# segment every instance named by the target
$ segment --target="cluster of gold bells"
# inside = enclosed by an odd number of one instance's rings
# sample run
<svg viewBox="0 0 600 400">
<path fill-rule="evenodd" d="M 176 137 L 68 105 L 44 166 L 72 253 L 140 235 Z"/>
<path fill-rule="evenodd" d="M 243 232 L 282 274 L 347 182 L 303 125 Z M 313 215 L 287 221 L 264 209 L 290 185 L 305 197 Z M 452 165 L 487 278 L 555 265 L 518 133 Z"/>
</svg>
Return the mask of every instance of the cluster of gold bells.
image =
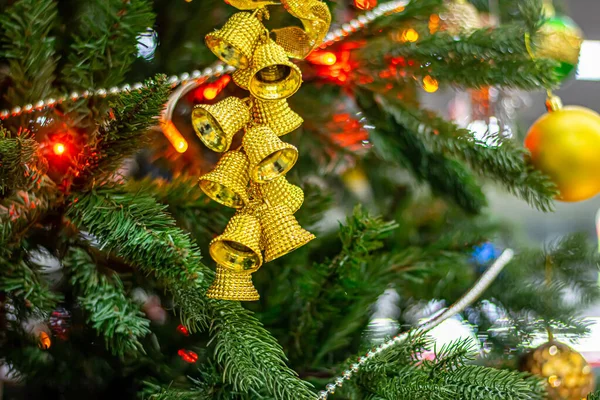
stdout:
<svg viewBox="0 0 600 400">
<path fill-rule="evenodd" d="M 300 227 L 294 215 L 303 203 L 304 195 L 301 189 L 286 180 L 285 175 L 294 165 L 299 157 L 297 147 L 282 141 L 280 137 L 300 127 L 304 120 L 289 107 L 286 99 L 298 90 L 302 82 L 301 70 L 288 58 L 304 56 L 321 41 L 329 26 L 330 16 L 326 6 L 318 0 L 281 2 L 290 13 L 300 12 L 310 3 L 318 6 L 307 10 L 309 19 L 303 22 L 305 28 L 279 29 L 275 41 L 260 19 L 268 15 L 265 9 L 252 6 L 261 3 L 245 0 L 233 0 L 229 3 L 245 10 L 256 8 L 254 12 L 240 12 L 233 15 L 222 28 L 206 35 L 206 44 L 221 60 L 237 68 L 233 75 L 234 83 L 251 93 L 248 98 L 229 97 L 212 105 L 197 105 L 192 112 L 192 124 L 197 135 L 208 148 L 224 154 L 211 172 L 200 177 L 199 186 L 211 199 L 238 210 L 229 222 L 223 233 L 211 241 L 209 252 L 217 264 L 216 278 L 207 292 L 209 298 L 244 301 L 258 300 L 259 295 L 252 283 L 251 274 L 259 269 L 264 262 L 269 262 L 302 246 L 313 239 L 314 235 Z M 233 137 L 240 129 L 244 131 L 242 146 L 238 149 L 230 150 Z M 297 36 L 296 40 L 289 40 L 292 30 Z"/>
</svg>

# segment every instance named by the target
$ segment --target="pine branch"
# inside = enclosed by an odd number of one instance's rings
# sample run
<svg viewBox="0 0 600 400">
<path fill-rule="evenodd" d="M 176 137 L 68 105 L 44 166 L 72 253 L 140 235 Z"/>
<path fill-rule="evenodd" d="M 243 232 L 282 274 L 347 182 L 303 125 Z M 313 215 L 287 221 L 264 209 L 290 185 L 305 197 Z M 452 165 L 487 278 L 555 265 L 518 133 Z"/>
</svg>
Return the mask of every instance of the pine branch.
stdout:
<svg viewBox="0 0 600 400">
<path fill-rule="evenodd" d="M 60 195 L 55 184 L 45 175 L 39 180 L 39 188 L 34 192 L 30 193 L 20 190 L 3 199 L 0 200 L 0 253 L 9 250 L 8 246 L 19 242 L 22 236 L 26 234 L 29 228 L 37 222 L 40 217 L 60 199 Z"/>
<path fill-rule="evenodd" d="M 93 0 L 84 3 L 75 27 L 68 61 L 62 70 L 62 79 L 69 88 L 88 89 L 103 87 L 107 88 L 120 84 L 136 57 L 137 49 L 137 37 L 154 24 L 154 15 L 151 2 L 146 0 L 133 0 L 125 2 L 121 0 Z"/>
<path fill-rule="evenodd" d="M 205 293 L 214 274 L 200 262 L 200 254 L 196 247 L 180 229 L 174 227 L 174 222 L 148 193 L 141 192 L 134 195 L 118 189 L 102 188 L 78 197 L 67 212 L 77 226 L 84 228 L 97 238 L 103 250 L 113 252 L 130 264 L 146 272 L 155 274 L 173 294 L 176 303 L 181 308 L 182 320 L 191 329 L 209 328 L 215 344 L 215 358 L 223 368 L 224 380 L 233 385 L 236 390 L 245 391 L 252 389 L 259 391 L 266 390 L 278 399 L 310 399 L 314 398 L 307 385 L 296 377 L 294 372 L 285 366 L 285 355 L 275 340 L 250 313 L 235 302 L 216 301 L 207 299 Z"/>
<path fill-rule="evenodd" d="M 445 384 L 453 387 L 456 394 L 456 398 L 465 399 L 490 400 L 503 399 L 526 400 L 543 399 L 546 397 L 546 393 L 543 381 L 536 377 L 533 377 L 528 374 L 510 370 L 501 370 L 479 366 L 469 365 L 460 368 L 448 374 L 443 380 Z"/>
<path fill-rule="evenodd" d="M 137 305 L 128 300 L 124 293 L 124 286 L 116 273 L 111 278 L 98 273 L 96 264 L 90 255 L 83 249 L 72 247 L 64 260 L 65 266 L 69 268 L 71 277 L 69 281 L 79 295 L 78 302 L 87 315 L 87 321 L 105 340 L 106 348 L 116 355 L 122 357 L 131 352 L 144 352 L 143 347 L 139 340 L 149 333 L 149 321 L 145 318 Z"/>
<path fill-rule="evenodd" d="M 11 137 L 6 130 L 0 127 L 0 197 L 9 193 L 14 190 L 21 189 L 27 191 L 33 189 L 40 181 L 47 169 L 47 165 L 44 159 L 40 159 L 37 154 L 39 146 L 36 140 L 32 137 L 28 131 L 21 131 L 15 137 Z"/>
<path fill-rule="evenodd" d="M 155 123 L 155 119 L 159 114 L 167 100 L 170 89 L 165 76 L 159 75 L 155 79 L 146 81 L 143 89 L 122 93 L 109 103 L 111 109 L 107 120 L 100 128 L 92 139 L 91 144 L 80 157 L 82 170 L 74 184 L 79 187 L 88 187 L 93 184 L 93 180 L 102 181 L 115 172 L 120 166 L 123 159 L 132 155 L 150 141 L 150 137 L 144 132 Z"/>
<path fill-rule="evenodd" d="M 152 11 L 152 2 L 145 0 L 124 1 L 120 0 L 94 0 L 80 3 L 79 18 L 74 23 L 75 27 L 72 42 L 66 64 L 62 69 L 62 80 L 67 89 L 89 90 L 101 88 L 109 88 L 121 83 L 136 57 L 138 36 L 154 25 L 154 15 Z M 105 111 L 105 101 L 94 98 L 90 100 L 86 99 L 66 105 L 66 111 L 72 116 L 71 120 L 80 125 L 82 118 L 91 117 L 90 123 Z"/>
<path fill-rule="evenodd" d="M 2 33 L 0 40 L 2 47 L 0 56 L 7 59 L 9 63 L 9 76 L 12 81 L 4 98 L 12 105 L 21 105 L 34 102 L 48 97 L 55 92 L 52 86 L 56 64 L 54 53 L 55 42 L 50 32 L 57 20 L 56 2 L 51 0 L 18 0 L 0 15 L 0 25 Z"/>
<path fill-rule="evenodd" d="M 600 400 L 600 391 L 597 391 L 591 394 L 587 397 L 587 400 Z"/>
<path fill-rule="evenodd" d="M 376 125 L 376 130 L 371 132 L 371 138 L 380 157 L 386 161 L 397 163 L 408 168 L 418 180 L 427 182 L 436 194 L 449 198 L 466 211 L 472 213 L 478 213 L 486 204 L 486 199 L 472 174 L 464 166 L 442 154 L 428 150 L 418 134 L 399 124 L 376 103 L 372 93 L 357 89 L 358 102 L 368 119 Z"/>
<path fill-rule="evenodd" d="M 37 314 L 44 314 L 48 315 L 56 306 L 61 299 L 61 296 L 51 290 L 45 281 L 40 277 L 40 273 L 33 264 L 28 263 L 20 252 L 16 252 L 9 256 L 3 256 L 0 252 L 0 291 L 7 293 L 19 300 L 21 307 Z"/>
<path fill-rule="evenodd" d="M 510 140 L 501 141 L 497 147 L 490 147 L 485 143 L 475 138 L 471 132 L 441 118 L 433 112 L 426 110 L 420 110 L 399 102 L 390 103 L 384 102 L 385 108 L 395 119 L 399 123 L 411 131 L 419 133 L 419 137 L 431 151 L 453 157 L 465 162 L 474 170 L 500 183 L 510 192 L 525 200 L 531 205 L 543 211 L 551 211 L 553 207 L 553 197 L 557 194 L 555 186 L 550 179 L 529 165 L 526 161 L 527 150 L 517 146 Z"/>
</svg>

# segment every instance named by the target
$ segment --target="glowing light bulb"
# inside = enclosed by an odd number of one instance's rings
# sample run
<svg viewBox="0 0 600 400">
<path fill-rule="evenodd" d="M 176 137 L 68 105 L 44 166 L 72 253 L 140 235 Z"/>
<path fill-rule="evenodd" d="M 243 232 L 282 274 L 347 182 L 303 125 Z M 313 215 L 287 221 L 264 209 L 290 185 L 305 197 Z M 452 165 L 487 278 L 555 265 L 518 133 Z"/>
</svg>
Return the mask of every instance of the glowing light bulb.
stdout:
<svg viewBox="0 0 600 400">
<path fill-rule="evenodd" d="M 61 155 L 65 152 L 66 148 L 64 144 L 62 143 L 55 143 L 53 147 L 53 152 L 57 155 Z"/>
<path fill-rule="evenodd" d="M 161 126 L 163 133 L 177 152 L 182 153 L 186 152 L 188 148 L 188 144 L 181 134 L 175 126 L 171 121 L 161 121 Z"/>
<path fill-rule="evenodd" d="M 211 86 L 209 86 L 205 88 L 203 93 L 205 99 L 210 100 L 214 99 L 218 94 L 219 92 L 218 88 L 214 87 L 210 85 Z"/>
<path fill-rule="evenodd" d="M 324 54 L 323 55 L 323 63 L 326 65 L 333 65 L 336 63 L 337 59 L 336 55 L 334 53 L 328 52 Z"/>
<path fill-rule="evenodd" d="M 419 35 L 417 31 L 413 28 L 409 28 L 409 29 L 404 30 L 400 39 L 404 42 L 415 42 L 419 39 Z"/>
<path fill-rule="evenodd" d="M 439 89 L 439 85 L 438 81 L 434 78 L 428 75 L 424 77 L 422 82 L 422 86 L 425 91 L 429 93 L 433 93 L 437 91 Z"/>
</svg>

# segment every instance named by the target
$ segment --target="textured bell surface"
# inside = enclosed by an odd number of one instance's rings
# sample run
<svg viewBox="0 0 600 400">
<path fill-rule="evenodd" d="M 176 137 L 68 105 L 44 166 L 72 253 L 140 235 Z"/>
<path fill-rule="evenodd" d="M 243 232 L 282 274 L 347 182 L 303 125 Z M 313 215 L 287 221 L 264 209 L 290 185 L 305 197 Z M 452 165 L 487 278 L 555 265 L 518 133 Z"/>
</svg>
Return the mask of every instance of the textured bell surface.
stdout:
<svg viewBox="0 0 600 400">
<path fill-rule="evenodd" d="M 284 49 L 273 41 L 269 39 L 264 43 L 257 45 L 252 61 L 252 70 L 248 84 L 248 89 L 253 96 L 262 100 L 278 100 L 287 98 L 293 95 L 300 87 L 302 82 L 302 78 L 300 70 L 296 65 L 289 61 L 288 57 Z"/>
<path fill-rule="evenodd" d="M 261 226 L 258 218 L 252 215 L 238 212 L 230 220 L 223 234 L 217 237 L 211 241 L 209 249 L 210 254 L 213 259 L 224 267 L 236 272 L 252 272 L 258 269 L 262 265 L 263 261 L 261 250 Z"/>
<path fill-rule="evenodd" d="M 235 84 L 241 88 L 245 90 L 248 90 L 248 86 L 251 74 L 252 74 L 252 70 L 250 69 L 238 69 L 232 74 L 232 78 Z"/>
<path fill-rule="evenodd" d="M 279 137 L 293 131 L 301 126 L 303 122 L 303 119 L 289 107 L 287 100 L 267 101 L 262 101 L 255 98 L 252 111 L 254 122 L 259 125 L 268 125 Z"/>
<path fill-rule="evenodd" d="M 261 214 L 261 223 L 263 231 L 265 246 L 265 262 L 269 262 L 295 250 L 311 241 L 315 236 L 301 227 L 289 209 L 283 205 L 273 207 L 269 207 Z"/>
<path fill-rule="evenodd" d="M 228 207 L 237 208 L 241 208 L 248 202 L 247 189 L 249 178 L 248 170 L 249 166 L 249 162 L 246 155 L 240 151 L 231 151 L 224 154 L 211 172 L 200 177 L 199 182 L 200 187 L 205 194 L 215 201 Z"/>
<path fill-rule="evenodd" d="M 281 176 L 265 184 L 259 185 L 259 189 L 265 202 L 270 207 L 281 205 L 285 205 L 293 214 L 300 208 L 304 200 L 304 194 L 301 188 L 295 185 L 289 183 L 285 177 Z"/>
<path fill-rule="evenodd" d="M 210 149 L 217 152 L 223 152 L 228 150 L 231 144 L 234 135 L 244 127 L 251 119 L 251 113 L 246 101 L 236 97 L 231 96 L 213 105 L 202 104 L 195 106 L 192 112 L 192 125 L 197 135 L 206 146 Z"/>
<path fill-rule="evenodd" d="M 264 33 L 265 29 L 261 22 L 254 16 L 249 13 L 241 12 L 233 15 L 222 28 L 206 35 L 205 40 L 207 45 L 212 52 L 223 61 L 228 64 L 240 69 L 249 68 L 253 54 L 259 38 Z"/>
<path fill-rule="evenodd" d="M 236 301 L 257 301 L 260 297 L 252 282 L 251 274 L 247 272 L 234 272 L 218 264 L 217 265 L 215 279 L 207 291 L 207 297 L 214 299 Z"/>
<path fill-rule="evenodd" d="M 292 145 L 281 141 L 277 135 L 267 126 L 252 126 L 246 130 L 243 140 L 243 146 L 250 162 L 250 166 L 249 170 L 251 179 L 259 183 L 264 183 L 286 174 L 294 165 L 298 158 L 298 150 Z"/>
</svg>

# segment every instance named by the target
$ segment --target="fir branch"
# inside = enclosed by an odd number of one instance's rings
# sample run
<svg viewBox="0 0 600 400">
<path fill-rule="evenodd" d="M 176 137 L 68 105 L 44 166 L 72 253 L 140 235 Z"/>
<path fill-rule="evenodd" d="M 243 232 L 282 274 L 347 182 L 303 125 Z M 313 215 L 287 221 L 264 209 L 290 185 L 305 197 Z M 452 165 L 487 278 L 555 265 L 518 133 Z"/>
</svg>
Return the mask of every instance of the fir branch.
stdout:
<svg viewBox="0 0 600 400">
<path fill-rule="evenodd" d="M 36 140 L 32 137 L 28 131 L 21 131 L 14 137 L 10 137 L 8 133 L 4 128 L 0 127 L 0 197 L 14 190 L 20 189 L 28 191 L 34 188 L 39 182 L 47 168 L 47 164 L 44 159 L 40 159 L 37 154 L 39 146 Z"/>
<path fill-rule="evenodd" d="M 109 103 L 111 109 L 107 121 L 101 126 L 80 158 L 82 172 L 78 174 L 75 184 L 80 187 L 87 187 L 94 181 L 102 181 L 112 174 L 120 166 L 123 159 L 132 155 L 150 141 L 150 137 L 144 132 L 155 123 L 155 119 L 159 114 L 167 100 L 170 89 L 165 76 L 159 74 L 155 79 L 146 81 L 143 89 L 123 92 Z"/>
<path fill-rule="evenodd" d="M 93 0 L 84 3 L 75 27 L 70 52 L 67 58 L 68 62 L 62 70 L 62 79 L 69 88 L 88 89 L 103 87 L 107 88 L 117 85 L 122 82 L 125 75 L 136 57 L 137 49 L 137 37 L 149 27 L 153 26 L 155 17 L 152 11 L 152 2 L 145 0 L 133 0 L 125 2 L 121 0 Z"/>
<path fill-rule="evenodd" d="M 475 358 L 475 343 L 470 339 L 464 339 L 460 340 L 456 340 L 444 345 L 439 349 L 434 348 L 435 357 L 433 361 L 425 360 L 424 365 L 432 376 L 441 373 L 451 371 L 455 371 L 464 366 Z"/>
<path fill-rule="evenodd" d="M 19 300 L 21 304 L 20 308 L 34 311 L 35 313 L 48 314 L 56 307 L 62 297 L 50 289 L 45 281 L 40 277 L 40 273 L 34 265 L 27 262 L 21 252 L 16 252 L 10 256 L 3 256 L 0 252 L 0 291 L 7 293 Z"/>
<path fill-rule="evenodd" d="M 102 188 L 80 196 L 70 207 L 68 214 L 77 226 L 84 227 L 99 240 L 102 249 L 113 252 L 130 264 L 138 267 L 143 271 L 155 274 L 173 294 L 176 303 L 181 308 L 182 320 L 190 329 L 209 328 L 215 344 L 215 358 L 223 368 L 224 380 L 233 385 L 236 390 L 245 391 L 252 389 L 259 391 L 266 390 L 278 399 L 314 399 L 306 383 L 299 380 L 294 372 L 285 366 L 285 355 L 275 340 L 250 313 L 237 303 L 207 299 L 205 293 L 214 274 L 201 263 L 199 251 L 190 241 L 188 236 L 174 226 L 175 221 L 169 217 L 148 193 L 141 192 L 134 195 L 115 188 Z"/>
<path fill-rule="evenodd" d="M 45 174 L 39 181 L 39 187 L 35 192 L 17 191 L 5 198 L 0 200 L 0 253 L 9 250 L 8 246 L 19 242 L 22 236 L 27 233 L 28 229 L 37 222 L 40 217 L 60 199 L 60 195 L 56 186 Z"/>
<path fill-rule="evenodd" d="M 555 186 L 550 179 L 527 163 L 527 150 L 517 146 L 510 140 L 500 141 L 498 147 L 490 147 L 484 142 L 475 138 L 471 132 L 441 118 L 433 112 L 426 110 L 420 110 L 399 102 L 383 102 L 386 110 L 394 117 L 397 122 L 413 132 L 418 132 L 421 140 L 431 151 L 454 157 L 466 163 L 473 169 L 503 185 L 510 192 L 525 200 L 531 205 L 543 211 L 551 211 L 553 207 L 553 199 L 557 192 Z"/>
<path fill-rule="evenodd" d="M 121 83 L 136 57 L 138 36 L 154 25 L 154 15 L 152 11 L 152 2 L 145 0 L 124 1 L 120 0 L 94 0 L 80 3 L 79 18 L 72 23 L 76 26 L 66 64 L 62 69 L 62 81 L 68 89 L 89 90 L 112 87 Z M 90 117 L 90 123 L 105 111 L 106 102 L 98 98 L 84 99 L 65 105 L 67 111 L 71 116 L 70 122 L 81 125 L 83 119 Z"/>
<path fill-rule="evenodd" d="M 381 106 L 376 104 L 372 94 L 361 89 L 357 89 L 358 102 L 370 121 L 374 122 L 377 129 L 371 132 L 371 138 L 380 157 L 387 161 L 394 162 L 407 167 L 418 180 L 427 182 L 434 193 L 450 198 L 464 210 L 471 213 L 478 213 L 486 204 L 486 199 L 472 174 L 464 166 L 440 153 L 430 151 L 425 145 L 418 134 L 403 126 L 383 110 Z"/>
<path fill-rule="evenodd" d="M 87 315 L 87 321 L 105 340 L 106 348 L 116 355 L 122 357 L 131 352 L 144 352 L 140 339 L 149 333 L 149 321 L 145 318 L 137 305 L 128 300 L 124 293 L 124 286 L 116 273 L 110 277 L 98 273 L 96 264 L 90 255 L 84 250 L 80 248 L 72 247 L 65 258 L 64 262 L 71 275 L 70 282 L 79 295 L 78 302 Z"/>
<path fill-rule="evenodd" d="M 18 0 L 0 15 L 0 25 L 2 33 L 0 40 L 2 46 L 0 54 L 2 58 L 6 58 L 9 63 L 9 76 L 12 82 L 5 95 L 5 99 L 12 105 L 21 105 L 34 102 L 48 97 L 55 92 L 52 86 L 56 64 L 54 53 L 55 42 L 50 32 L 57 20 L 56 2 L 52 0 Z"/>
<path fill-rule="evenodd" d="M 600 391 L 596 391 L 596 392 L 590 394 L 587 398 L 587 400 L 600 400 Z"/>
<path fill-rule="evenodd" d="M 546 396 L 546 391 L 542 380 L 525 373 L 509 370 L 502 370 L 472 365 L 468 365 L 455 370 L 446 375 L 443 380 L 444 384 L 451 386 L 454 390 L 457 398 L 463 399 L 482 400 L 510 399 L 515 400 L 543 400 Z"/>
</svg>

